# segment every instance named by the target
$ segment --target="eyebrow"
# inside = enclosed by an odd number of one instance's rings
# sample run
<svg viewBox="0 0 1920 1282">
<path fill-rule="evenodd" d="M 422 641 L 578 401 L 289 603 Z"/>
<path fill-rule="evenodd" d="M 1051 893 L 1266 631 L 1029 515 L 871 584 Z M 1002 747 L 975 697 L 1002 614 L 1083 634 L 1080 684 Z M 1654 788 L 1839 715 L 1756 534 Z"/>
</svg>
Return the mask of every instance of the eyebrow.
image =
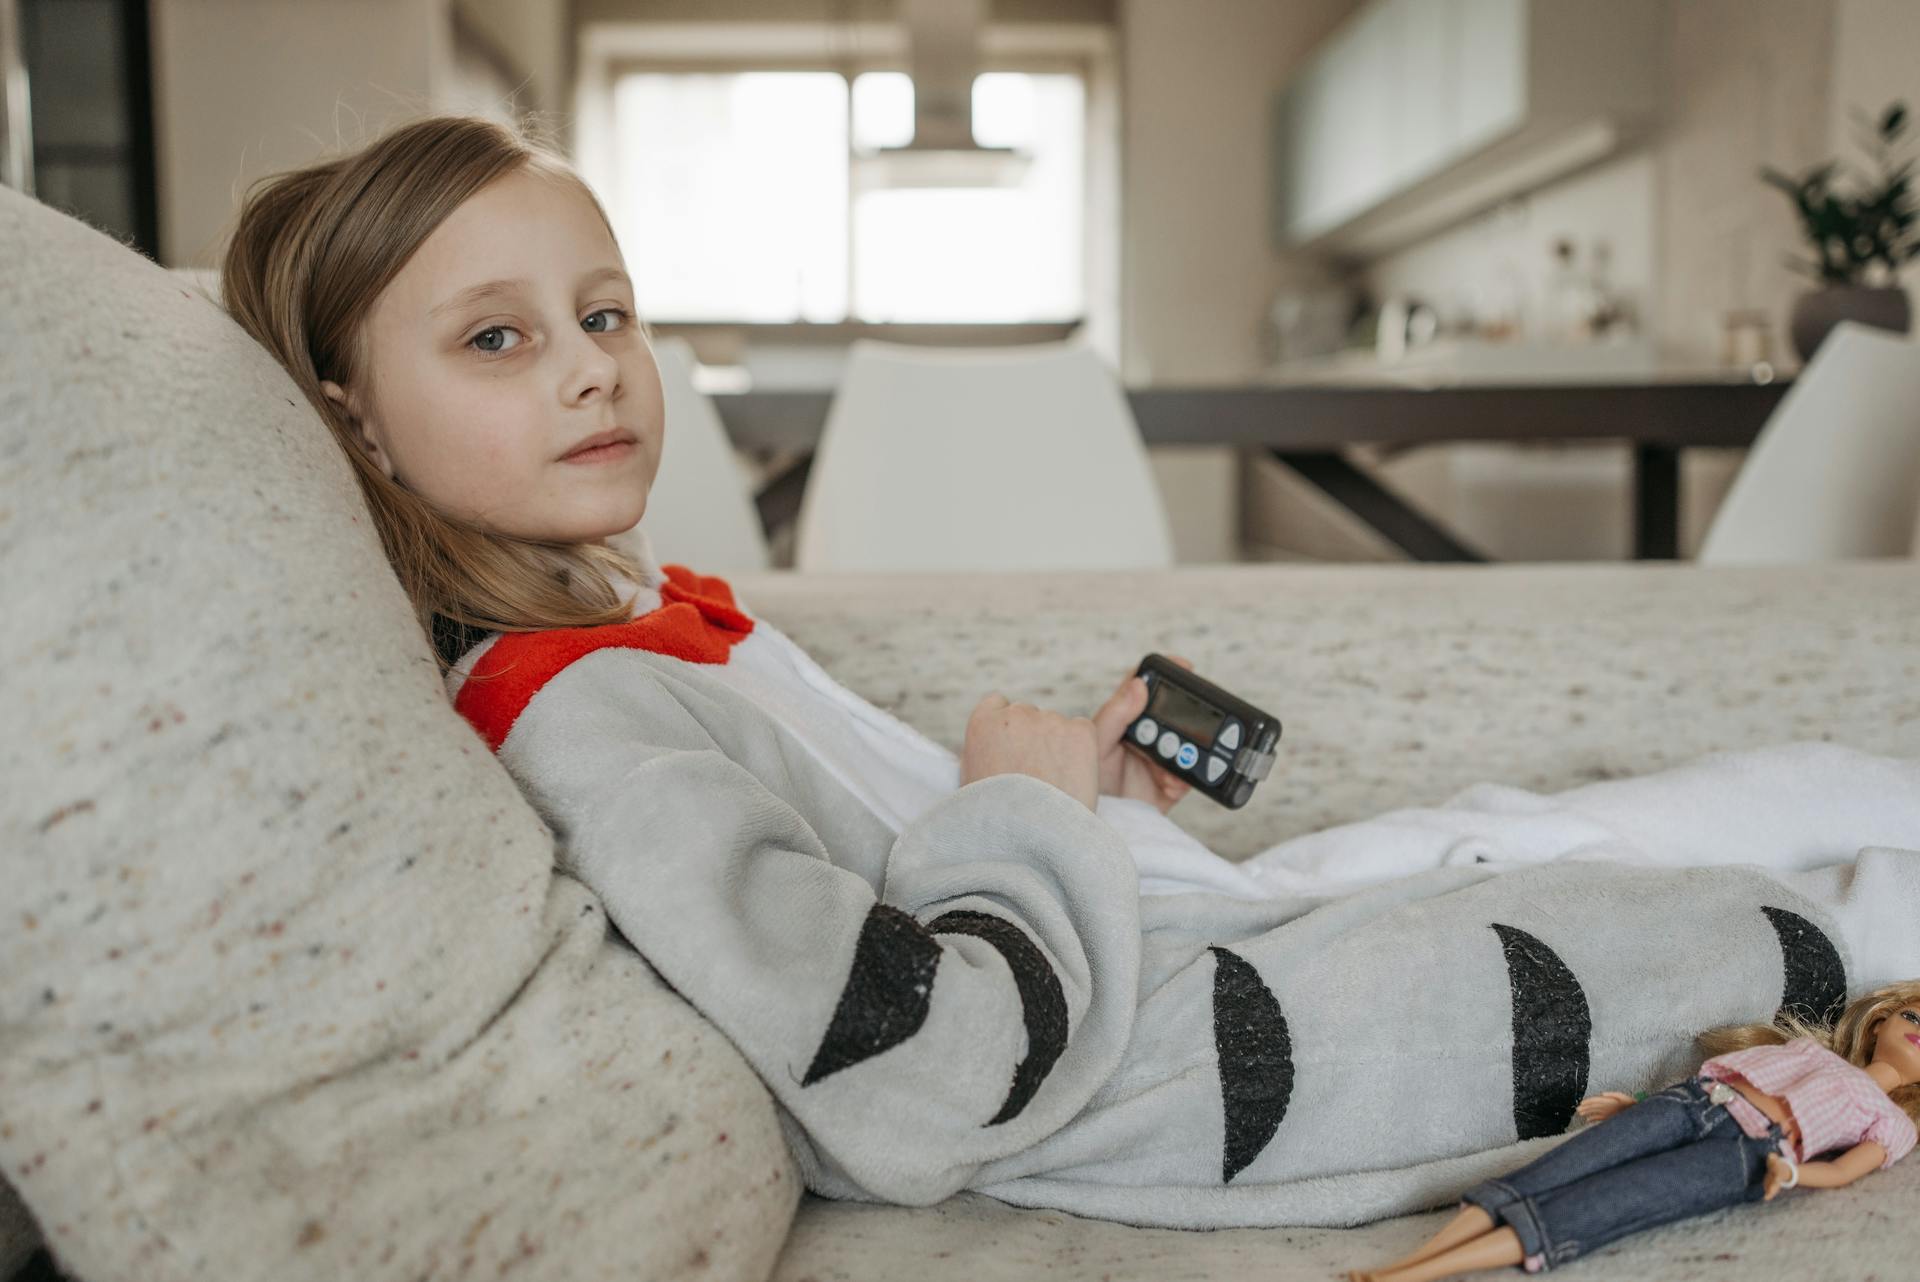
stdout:
<svg viewBox="0 0 1920 1282">
<path fill-rule="evenodd" d="M 428 314 L 432 317 L 527 287 L 531 283 L 523 278 L 490 280 L 464 289 L 431 309 Z M 632 284 L 626 272 L 617 267 L 605 266 L 589 273 L 581 278 L 578 287 L 582 289 L 603 280 L 616 279 Z"/>
</svg>

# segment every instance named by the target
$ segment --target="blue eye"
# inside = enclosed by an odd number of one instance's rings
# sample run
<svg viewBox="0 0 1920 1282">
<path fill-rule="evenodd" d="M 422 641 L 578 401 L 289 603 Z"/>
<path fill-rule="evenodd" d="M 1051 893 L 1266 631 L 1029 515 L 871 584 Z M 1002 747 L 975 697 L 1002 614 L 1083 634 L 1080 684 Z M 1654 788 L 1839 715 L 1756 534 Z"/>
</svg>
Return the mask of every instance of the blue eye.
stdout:
<svg viewBox="0 0 1920 1282">
<path fill-rule="evenodd" d="M 1900 1012 L 1902 1017 L 1908 1021 L 1920 1026 L 1920 1014 L 1911 1009 L 1907 1009 Z"/>
<path fill-rule="evenodd" d="M 469 348 L 482 342 L 487 336 L 496 334 L 503 335 L 508 332 L 519 333 L 508 326 L 491 326 L 475 335 L 468 343 Z M 485 354 L 497 355 L 512 348 L 491 348 L 482 346 L 475 349 Z"/>
<path fill-rule="evenodd" d="M 632 314 L 623 308 L 612 307 L 601 309 L 592 314 L 586 319 L 591 320 L 596 316 L 607 315 L 617 317 L 620 323 L 619 327 L 624 328 L 632 319 Z M 611 331 L 602 329 L 588 331 L 602 333 Z"/>
</svg>

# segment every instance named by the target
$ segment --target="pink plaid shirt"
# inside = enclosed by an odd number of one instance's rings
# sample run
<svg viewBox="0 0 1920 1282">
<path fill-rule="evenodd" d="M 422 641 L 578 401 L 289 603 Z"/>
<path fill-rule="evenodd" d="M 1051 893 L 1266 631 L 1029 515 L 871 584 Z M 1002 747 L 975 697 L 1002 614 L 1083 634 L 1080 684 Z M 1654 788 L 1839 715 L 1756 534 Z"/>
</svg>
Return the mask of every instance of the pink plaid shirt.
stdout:
<svg viewBox="0 0 1920 1282">
<path fill-rule="evenodd" d="M 1783 1100 L 1800 1130 L 1798 1160 L 1872 1140 L 1886 1151 L 1883 1170 L 1915 1148 L 1917 1135 L 1913 1121 L 1864 1071 L 1810 1039 L 1801 1038 L 1782 1045 L 1761 1046 L 1716 1057 L 1703 1064 L 1699 1075 L 1714 1080 L 1743 1079 L 1758 1089 Z M 1744 1097 L 1736 1096 L 1726 1107 L 1747 1135 L 1757 1138 L 1766 1134 L 1771 1122 Z"/>
</svg>

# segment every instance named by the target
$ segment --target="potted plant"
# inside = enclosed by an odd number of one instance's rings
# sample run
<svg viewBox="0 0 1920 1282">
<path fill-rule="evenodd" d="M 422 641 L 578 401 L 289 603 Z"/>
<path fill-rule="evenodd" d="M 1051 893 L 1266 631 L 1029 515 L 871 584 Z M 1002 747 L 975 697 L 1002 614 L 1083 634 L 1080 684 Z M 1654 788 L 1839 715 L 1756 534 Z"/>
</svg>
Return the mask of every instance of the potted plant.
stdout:
<svg viewBox="0 0 1920 1282">
<path fill-rule="evenodd" d="M 1903 333 L 1911 326 L 1911 303 L 1897 276 L 1902 265 L 1920 255 L 1920 232 L 1911 187 L 1914 159 L 1899 156 L 1910 119 L 1904 102 L 1894 102 L 1876 120 L 1856 108 L 1852 114 L 1863 147 L 1877 165 L 1878 176 L 1853 173 L 1851 190 L 1841 191 L 1834 186 L 1840 162 L 1828 161 L 1796 178 L 1765 166 L 1759 176 L 1791 198 L 1815 255 L 1812 260 L 1788 256 L 1789 265 L 1816 278 L 1821 286 L 1798 297 L 1789 320 L 1793 342 L 1801 357 L 1808 360 L 1829 331 L 1843 318 Z"/>
</svg>

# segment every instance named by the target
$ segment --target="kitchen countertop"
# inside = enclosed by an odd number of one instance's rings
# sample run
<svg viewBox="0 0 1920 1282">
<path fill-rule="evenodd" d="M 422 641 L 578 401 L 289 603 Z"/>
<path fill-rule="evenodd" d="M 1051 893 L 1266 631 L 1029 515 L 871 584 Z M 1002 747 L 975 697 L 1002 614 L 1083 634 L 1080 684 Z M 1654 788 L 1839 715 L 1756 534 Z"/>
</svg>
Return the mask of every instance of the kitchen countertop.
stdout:
<svg viewBox="0 0 1920 1282">
<path fill-rule="evenodd" d="M 1765 385 L 1793 376 L 1798 365 L 1787 359 L 1736 366 L 1714 366 L 1667 356 L 1649 339 L 1559 344 L 1440 340 L 1411 349 L 1397 359 L 1383 360 L 1370 348 L 1353 348 L 1331 355 L 1291 360 L 1269 367 L 1257 380 L 1266 385 L 1445 387 L 1500 386 L 1574 387 L 1621 384 L 1715 386 Z"/>
</svg>

